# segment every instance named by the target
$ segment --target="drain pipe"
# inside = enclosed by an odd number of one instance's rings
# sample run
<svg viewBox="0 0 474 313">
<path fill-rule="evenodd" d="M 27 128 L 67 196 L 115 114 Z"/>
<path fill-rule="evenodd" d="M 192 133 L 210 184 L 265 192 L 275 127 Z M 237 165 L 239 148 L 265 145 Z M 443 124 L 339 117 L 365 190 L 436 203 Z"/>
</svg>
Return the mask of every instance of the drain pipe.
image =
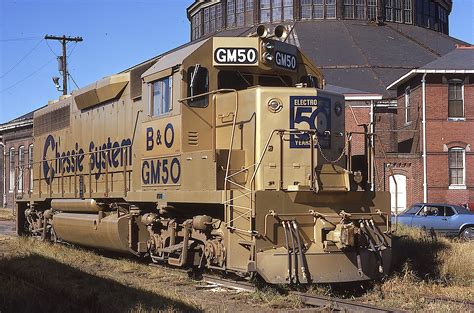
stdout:
<svg viewBox="0 0 474 313">
<path fill-rule="evenodd" d="M 427 170 L 427 155 L 426 132 L 426 77 L 427 73 L 424 73 L 422 79 L 422 121 L 423 131 L 422 129 L 423 135 L 423 202 L 426 203 L 428 202 L 428 193 Z"/>
</svg>

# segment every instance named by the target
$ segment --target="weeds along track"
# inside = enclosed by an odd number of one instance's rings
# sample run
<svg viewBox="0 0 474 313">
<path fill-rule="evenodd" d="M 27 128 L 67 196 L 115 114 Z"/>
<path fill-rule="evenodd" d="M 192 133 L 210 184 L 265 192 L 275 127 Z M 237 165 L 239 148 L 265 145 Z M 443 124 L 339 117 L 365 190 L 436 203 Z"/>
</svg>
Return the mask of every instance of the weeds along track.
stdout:
<svg viewBox="0 0 474 313">
<path fill-rule="evenodd" d="M 333 312 L 341 311 L 346 312 L 357 312 L 380 313 L 395 312 L 397 313 L 406 312 L 401 310 L 389 309 L 363 303 L 331 297 L 321 296 L 306 293 L 290 292 L 300 297 L 302 303 L 307 306 L 317 307 L 323 309 L 327 309 Z M 254 292 L 258 290 L 257 286 L 251 282 L 224 278 L 209 274 L 203 274 L 197 280 L 207 283 L 208 285 L 199 286 L 198 289 L 223 288 L 233 289 L 239 291 Z M 181 273 L 190 273 L 183 270 L 177 269 Z M 155 267 L 160 267 L 160 265 L 154 264 L 149 265 Z"/>
</svg>

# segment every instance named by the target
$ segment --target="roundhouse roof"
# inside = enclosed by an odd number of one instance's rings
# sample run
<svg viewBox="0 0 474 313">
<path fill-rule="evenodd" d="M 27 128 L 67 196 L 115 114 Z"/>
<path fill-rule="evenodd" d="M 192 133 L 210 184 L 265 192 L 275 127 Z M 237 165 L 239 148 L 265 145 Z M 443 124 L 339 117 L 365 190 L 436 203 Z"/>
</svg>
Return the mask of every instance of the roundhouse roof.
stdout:
<svg viewBox="0 0 474 313">
<path fill-rule="evenodd" d="M 350 20 L 326 20 L 322 21 L 297 21 L 288 26 L 291 31 L 287 41 L 300 47 L 304 53 L 310 57 L 323 72 L 327 83 L 347 88 L 381 94 L 386 98 L 396 97 L 395 91 L 386 89 L 390 84 L 414 68 L 419 68 L 454 50 L 458 44 L 467 44 L 462 41 L 439 32 L 416 26 L 393 23 L 376 24 L 364 21 Z M 223 31 L 214 36 L 245 36 L 255 31 L 255 26 Z"/>
</svg>

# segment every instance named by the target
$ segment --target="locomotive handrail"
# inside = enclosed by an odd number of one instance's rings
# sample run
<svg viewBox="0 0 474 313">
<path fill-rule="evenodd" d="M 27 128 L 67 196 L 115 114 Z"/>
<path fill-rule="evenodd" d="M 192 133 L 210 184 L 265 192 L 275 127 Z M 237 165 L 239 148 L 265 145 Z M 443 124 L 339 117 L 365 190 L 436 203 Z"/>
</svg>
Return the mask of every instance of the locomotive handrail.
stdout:
<svg viewBox="0 0 474 313">
<path fill-rule="evenodd" d="M 108 196 L 109 190 L 108 182 L 110 173 L 123 173 L 124 187 L 124 196 L 128 192 L 127 179 L 127 173 L 131 171 L 127 170 L 128 164 L 128 160 L 132 160 L 132 158 L 126 150 L 133 146 L 133 141 L 132 144 L 126 144 L 122 146 L 103 149 L 98 152 L 91 152 L 77 153 L 73 156 L 69 155 L 40 160 L 41 161 L 32 162 L 28 165 L 27 169 L 34 172 L 34 166 L 38 166 L 38 178 L 33 178 L 33 182 L 38 180 L 38 193 L 41 198 L 42 192 L 41 182 L 47 178 L 43 177 L 42 164 L 49 163 L 49 173 L 50 180 L 53 176 L 53 161 L 63 161 L 68 158 L 88 157 L 88 171 L 83 171 L 83 175 L 89 176 L 89 193 L 92 198 L 92 155 L 95 153 L 105 153 L 105 166 L 104 171 L 105 195 Z M 126 160 L 122 163 L 123 170 L 109 171 L 109 158 L 112 152 L 118 150 L 122 151 L 126 156 Z M 72 174 L 65 175 L 62 167 L 57 174 L 59 174 L 58 188 L 58 192 L 64 197 L 64 190 L 60 190 L 60 188 L 64 189 L 64 177 L 74 177 L 74 193 L 77 198 L 77 166 L 75 166 Z M 48 187 L 48 192 L 51 197 L 53 194 L 53 190 L 52 179 Z M 16 166 L 18 169 L 20 166 Z"/>
</svg>

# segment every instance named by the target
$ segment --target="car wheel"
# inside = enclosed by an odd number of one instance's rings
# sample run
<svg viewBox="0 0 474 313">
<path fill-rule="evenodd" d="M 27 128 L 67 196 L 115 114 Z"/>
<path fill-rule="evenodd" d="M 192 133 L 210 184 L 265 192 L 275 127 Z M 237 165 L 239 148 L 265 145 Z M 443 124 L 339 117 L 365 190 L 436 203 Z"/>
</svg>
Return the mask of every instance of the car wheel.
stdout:
<svg viewBox="0 0 474 313">
<path fill-rule="evenodd" d="M 469 226 L 465 228 L 461 231 L 460 237 L 462 238 L 462 239 L 470 241 L 470 240 L 474 240 L 474 226 Z"/>
</svg>

